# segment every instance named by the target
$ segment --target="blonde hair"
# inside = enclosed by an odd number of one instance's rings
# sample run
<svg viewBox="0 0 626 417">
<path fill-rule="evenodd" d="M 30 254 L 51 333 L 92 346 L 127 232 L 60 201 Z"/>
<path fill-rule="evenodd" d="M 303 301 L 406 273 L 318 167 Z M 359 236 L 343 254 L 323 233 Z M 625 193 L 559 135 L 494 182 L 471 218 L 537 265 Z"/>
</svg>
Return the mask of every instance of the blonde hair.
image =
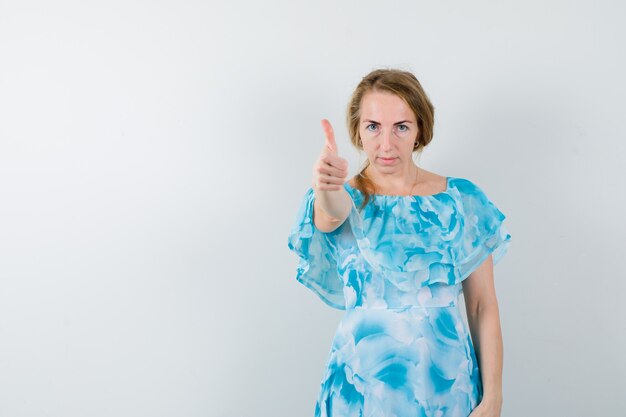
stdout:
<svg viewBox="0 0 626 417">
<path fill-rule="evenodd" d="M 434 107 L 422 87 L 415 75 L 407 71 L 388 68 L 390 69 L 376 69 L 362 78 L 352 95 L 347 110 L 347 125 L 351 143 L 359 150 L 363 150 L 359 129 L 362 99 L 367 92 L 388 92 L 396 95 L 403 99 L 415 114 L 419 131 L 413 151 L 419 153 L 432 141 L 434 124 Z M 356 177 L 356 187 L 365 196 L 361 208 L 365 206 L 376 189 L 375 185 L 372 180 L 365 175 L 365 170 L 370 164 L 368 159 Z"/>
</svg>

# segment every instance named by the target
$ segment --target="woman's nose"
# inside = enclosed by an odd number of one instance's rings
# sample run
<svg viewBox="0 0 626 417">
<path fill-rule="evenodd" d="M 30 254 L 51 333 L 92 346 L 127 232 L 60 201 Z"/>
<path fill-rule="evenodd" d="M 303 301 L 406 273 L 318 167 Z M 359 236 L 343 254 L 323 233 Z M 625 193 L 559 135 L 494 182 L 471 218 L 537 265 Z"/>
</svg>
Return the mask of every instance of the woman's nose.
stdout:
<svg viewBox="0 0 626 417">
<path fill-rule="evenodd" d="M 384 131 L 382 135 L 382 140 L 381 147 L 385 150 L 387 150 L 391 148 L 392 135 L 392 131 Z"/>
</svg>

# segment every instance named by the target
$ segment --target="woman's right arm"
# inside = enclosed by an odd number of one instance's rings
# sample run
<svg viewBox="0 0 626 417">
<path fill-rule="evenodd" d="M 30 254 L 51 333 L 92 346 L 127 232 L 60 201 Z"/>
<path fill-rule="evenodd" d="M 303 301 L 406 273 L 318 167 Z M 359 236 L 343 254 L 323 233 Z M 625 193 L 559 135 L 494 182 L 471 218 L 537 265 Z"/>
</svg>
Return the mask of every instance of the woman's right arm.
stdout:
<svg viewBox="0 0 626 417">
<path fill-rule="evenodd" d="M 343 185 L 348 173 L 348 162 L 343 158 L 339 157 L 332 127 L 328 120 L 323 119 L 322 124 L 326 138 L 325 145 L 318 160 L 315 164 L 313 170 L 313 187 L 315 195 L 313 218 L 314 225 L 319 230 L 326 233 L 334 231 L 347 219 L 353 204 L 350 196 Z"/>
<path fill-rule="evenodd" d="M 346 190 L 342 188 L 341 190 L 335 191 L 315 191 L 315 195 L 313 217 L 313 221 L 316 228 L 323 232 L 328 233 L 333 231 L 343 224 L 349 215 L 352 207 L 352 199 Z"/>
</svg>

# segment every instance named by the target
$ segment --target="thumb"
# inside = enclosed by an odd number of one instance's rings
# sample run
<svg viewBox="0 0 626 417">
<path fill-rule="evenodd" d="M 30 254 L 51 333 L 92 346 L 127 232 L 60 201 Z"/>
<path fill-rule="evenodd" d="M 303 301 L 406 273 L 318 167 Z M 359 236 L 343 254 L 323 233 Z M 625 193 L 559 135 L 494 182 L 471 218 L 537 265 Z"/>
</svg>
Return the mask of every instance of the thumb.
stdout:
<svg viewBox="0 0 626 417">
<path fill-rule="evenodd" d="M 337 146 L 334 135 L 334 131 L 330 123 L 327 119 L 322 119 L 321 123 L 326 137 L 325 145 L 334 153 L 337 154 L 338 152 Z"/>
</svg>

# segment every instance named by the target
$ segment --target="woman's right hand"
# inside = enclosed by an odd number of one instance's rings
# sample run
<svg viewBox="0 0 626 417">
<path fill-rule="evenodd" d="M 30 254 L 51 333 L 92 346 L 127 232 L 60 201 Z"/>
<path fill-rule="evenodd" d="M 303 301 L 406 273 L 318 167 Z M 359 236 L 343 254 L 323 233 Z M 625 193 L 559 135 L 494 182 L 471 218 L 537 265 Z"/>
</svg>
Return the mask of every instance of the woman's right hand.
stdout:
<svg viewBox="0 0 626 417">
<path fill-rule="evenodd" d="M 322 119 L 321 123 L 326 137 L 323 149 L 313 168 L 313 175 L 312 184 L 314 190 L 319 191 L 336 191 L 342 189 L 346 178 L 348 174 L 348 161 L 338 155 L 337 145 L 335 140 L 333 128 L 327 119 Z"/>
</svg>

